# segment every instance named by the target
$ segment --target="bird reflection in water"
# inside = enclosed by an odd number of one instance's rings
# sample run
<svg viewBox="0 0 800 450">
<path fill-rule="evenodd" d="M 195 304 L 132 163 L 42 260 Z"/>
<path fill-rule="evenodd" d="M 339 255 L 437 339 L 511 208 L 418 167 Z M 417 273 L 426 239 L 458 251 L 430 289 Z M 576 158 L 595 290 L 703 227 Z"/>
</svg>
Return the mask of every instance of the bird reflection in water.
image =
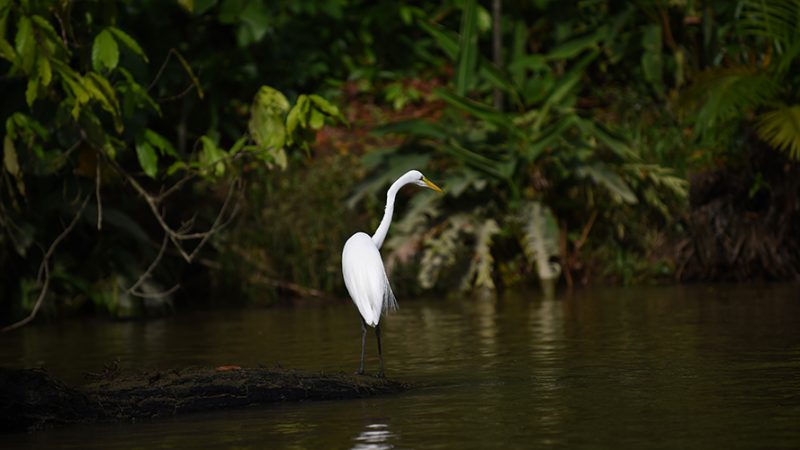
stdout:
<svg viewBox="0 0 800 450">
<path fill-rule="evenodd" d="M 395 446 L 388 441 L 396 435 L 390 431 L 388 425 L 384 423 L 375 423 L 366 425 L 365 429 L 354 439 L 357 442 L 353 445 L 352 450 L 381 450 L 390 449 Z"/>
</svg>

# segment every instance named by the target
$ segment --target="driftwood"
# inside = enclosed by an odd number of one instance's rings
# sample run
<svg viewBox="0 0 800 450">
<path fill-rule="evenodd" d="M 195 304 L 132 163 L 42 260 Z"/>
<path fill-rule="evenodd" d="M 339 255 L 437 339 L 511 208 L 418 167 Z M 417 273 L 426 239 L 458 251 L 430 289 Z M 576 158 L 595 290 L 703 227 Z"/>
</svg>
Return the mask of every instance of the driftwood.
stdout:
<svg viewBox="0 0 800 450">
<path fill-rule="evenodd" d="M 126 375 L 109 372 L 102 374 L 94 383 L 80 387 L 71 387 L 50 376 L 46 371 L 37 369 L 12 369 L 0 368 L 0 432 L 31 431 L 58 424 L 83 423 L 102 421 L 135 421 L 185 413 L 261 405 L 274 402 L 357 398 L 404 391 L 410 388 L 408 384 L 378 378 L 345 374 L 307 373 L 282 369 L 246 368 L 191 368 Z"/>
</svg>

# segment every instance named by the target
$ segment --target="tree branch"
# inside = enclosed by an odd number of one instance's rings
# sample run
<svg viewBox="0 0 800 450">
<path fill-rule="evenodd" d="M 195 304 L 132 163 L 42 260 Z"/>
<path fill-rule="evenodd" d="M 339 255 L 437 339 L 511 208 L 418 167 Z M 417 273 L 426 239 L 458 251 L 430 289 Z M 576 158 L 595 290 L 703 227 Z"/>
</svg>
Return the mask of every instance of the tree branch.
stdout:
<svg viewBox="0 0 800 450">
<path fill-rule="evenodd" d="M 95 192 L 97 204 L 97 227 L 98 231 L 102 229 L 102 204 L 100 192 L 101 180 L 101 176 L 100 159 L 97 159 L 96 164 L 96 183 Z"/>
<path fill-rule="evenodd" d="M 171 288 L 166 291 L 154 293 L 148 293 L 132 291 L 129 292 L 131 295 L 142 298 L 162 298 L 168 296 L 176 291 L 181 287 L 180 284 L 176 284 Z"/>
<path fill-rule="evenodd" d="M 161 246 L 158 253 L 156 257 L 146 271 L 140 275 L 136 282 L 125 291 L 129 294 L 133 294 L 136 289 L 147 279 L 158 264 L 163 256 L 165 250 L 169 241 L 169 236 L 165 233 Z"/>
<path fill-rule="evenodd" d="M 82 204 L 70 223 L 52 243 L 45 254 L 41 263 L 38 276 L 41 280 L 42 286 L 38 297 L 30 314 L 22 320 L 0 329 L 0 332 L 7 332 L 24 326 L 35 318 L 41 306 L 49 288 L 50 277 L 49 260 L 55 252 L 56 248 L 74 228 L 89 202 L 91 195 L 87 195 Z"/>
<path fill-rule="evenodd" d="M 238 211 L 238 200 L 233 210 L 223 222 L 223 219 L 228 212 L 234 193 L 240 185 L 241 181 L 237 178 L 231 183 L 227 196 L 211 227 L 204 231 L 191 233 L 183 226 L 177 230 L 173 229 L 165 220 L 165 213 L 159 210 L 161 200 L 168 194 L 174 192 L 173 188 L 168 189 L 167 191 L 156 197 L 148 193 L 137 180 L 115 163 L 112 165 L 146 201 L 153 215 L 175 248 L 187 262 L 191 263 L 210 237 L 229 224 Z M 187 251 L 181 243 L 187 240 L 201 240 L 191 252 Z M 192 174 L 188 174 L 185 178 L 195 176 Z M 176 184 L 182 184 L 183 179 Z"/>
</svg>

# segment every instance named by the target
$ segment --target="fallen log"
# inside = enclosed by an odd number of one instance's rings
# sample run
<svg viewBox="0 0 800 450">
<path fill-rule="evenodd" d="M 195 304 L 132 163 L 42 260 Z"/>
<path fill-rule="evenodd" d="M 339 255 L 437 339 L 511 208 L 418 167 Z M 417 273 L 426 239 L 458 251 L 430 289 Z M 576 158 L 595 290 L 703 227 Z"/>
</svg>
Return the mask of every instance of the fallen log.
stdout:
<svg viewBox="0 0 800 450">
<path fill-rule="evenodd" d="M 412 386 L 405 383 L 368 376 L 351 375 L 342 373 L 311 373 L 275 368 L 190 368 L 122 375 L 115 372 L 105 373 L 92 383 L 81 387 L 68 386 L 39 369 L 16 369 L 0 368 L 0 432 L 12 432 L 38 430 L 52 425 L 104 421 L 136 421 L 185 413 L 255 406 L 276 402 L 357 398 L 405 391 Z"/>
</svg>

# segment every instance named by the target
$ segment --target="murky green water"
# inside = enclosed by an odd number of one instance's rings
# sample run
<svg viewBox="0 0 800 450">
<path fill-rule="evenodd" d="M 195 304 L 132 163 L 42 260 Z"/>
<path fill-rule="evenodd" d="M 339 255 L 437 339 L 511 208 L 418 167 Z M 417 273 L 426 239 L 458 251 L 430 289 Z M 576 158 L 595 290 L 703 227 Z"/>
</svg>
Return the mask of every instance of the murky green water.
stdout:
<svg viewBox="0 0 800 450">
<path fill-rule="evenodd" d="M 311 402 L 185 416 L 143 423 L 67 427 L 38 433 L 0 436 L 1 447 L 124 448 L 447 448 L 800 448 L 800 286 L 732 286 L 593 289 L 547 302 L 535 292 L 511 295 L 499 301 L 468 299 L 453 301 L 426 299 L 401 302 L 401 310 L 383 321 L 387 375 L 424 386 L 404 394 L 363 400 Z M 360 331 L 354 306 L 343 303 L 329 306 L 188 314 L 159 321 L 114 323 L 84 321 L 33 327 L 0 338 L 0 360 L 7 366 L 46 366 L 54 375 L 79 383 L 84 372 L 101 370 L 104 363 L 117 359 L 122 367 L 168 368 L 194 364 L 280 365 L 311 370 L 352 371 L 357 368 Z M 377 370 L 373 338 L 369 350 L 368 371 Z"/>
</svg>

